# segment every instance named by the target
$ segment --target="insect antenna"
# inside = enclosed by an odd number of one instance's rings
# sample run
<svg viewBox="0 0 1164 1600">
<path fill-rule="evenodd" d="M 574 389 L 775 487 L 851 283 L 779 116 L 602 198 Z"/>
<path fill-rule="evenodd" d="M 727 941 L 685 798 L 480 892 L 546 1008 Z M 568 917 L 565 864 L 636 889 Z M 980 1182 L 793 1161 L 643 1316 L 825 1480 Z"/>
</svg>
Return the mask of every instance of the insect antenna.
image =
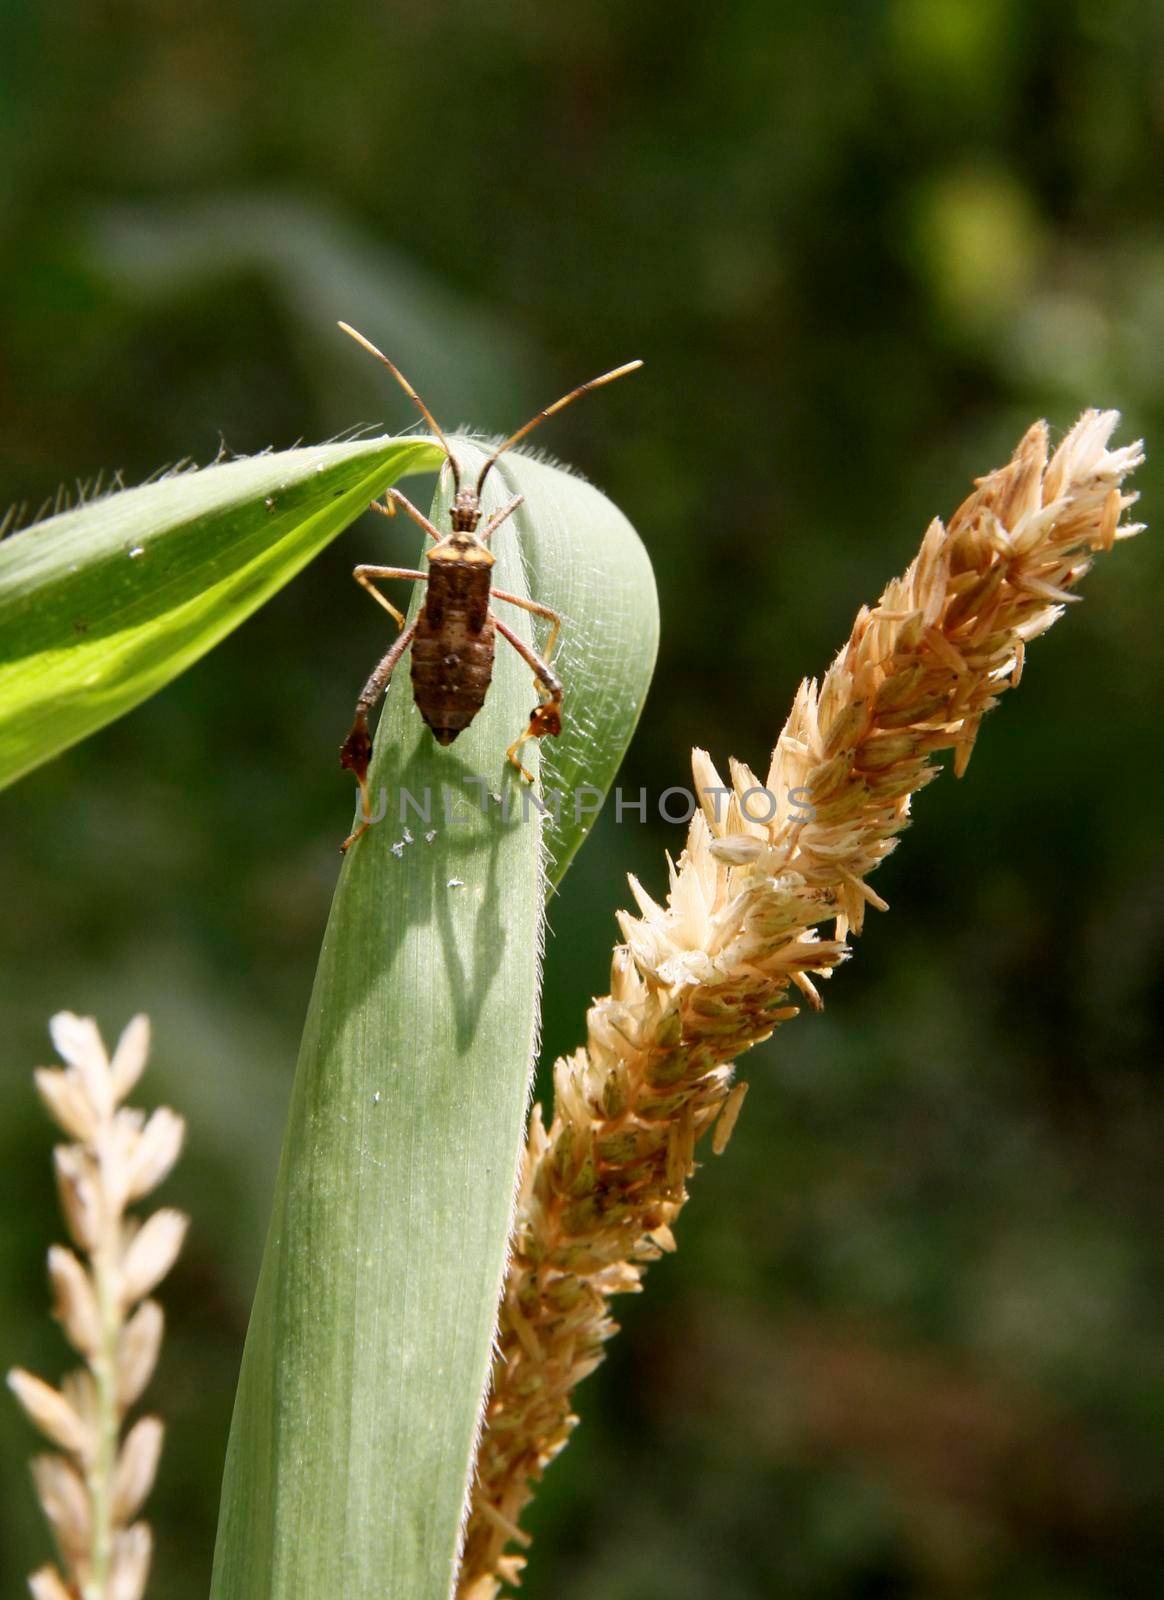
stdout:
<svg viewBox="0 0 1164 1600">
<path fill-rule="evenodd" d="M 489 471 L 502 454 L 522 439 L 549 417 L 563 409 L 579 397 L 641 367 L 642 360 L 634 360 L 580 385 L 537 414 L 496 449 L 483 466 L 477 481 L 477 491 L 479 495 Z"/>
<path fill-rule="evenodd" d="M 458 464 L 441 429 L 422 399 L 394 363 L 365 337 L 345 322 L 339 321 L 338 326 L 364 349 L 387 367 L 405 392 L 414 402 L 444 449 L 451 468 L 456 492 L 460 490 L 460 478 Z"/>
</svg>

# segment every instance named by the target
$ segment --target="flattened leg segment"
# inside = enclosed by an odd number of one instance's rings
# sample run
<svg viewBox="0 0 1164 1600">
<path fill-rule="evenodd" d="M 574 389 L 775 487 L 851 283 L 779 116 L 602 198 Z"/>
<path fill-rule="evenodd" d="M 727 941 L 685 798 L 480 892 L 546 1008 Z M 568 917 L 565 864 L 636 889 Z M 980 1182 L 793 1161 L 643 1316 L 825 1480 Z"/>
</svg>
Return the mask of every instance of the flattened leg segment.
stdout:
<svg viewBox="0 0 1164 1600">
<path fill-rule="evenodd" d="M 559 696 L 545 700 L 531 712 L 529 725 L 526 731 L 507 748 L 507 757 L 529 783 L 533 784 L 533 776 L 524 765 L 517 753 L 521 745 L 530 739 L 543 737 L 547 735 L 556 736 L 561 733 L 561 698 Z M 544 690 L 544 685 L 539 682 L 537 686 L 540 691 Z"/>
<path fill-rule="evenodd" d="M 524 733 L 508 747 L 507 758 L 531 784 L 534 780 L 517 755 L 520 746 L 530 739 L 557 735 L 561 733 L 562 685 L 546 660 L 542 659 L 494 614 L 494 621 L 498 631 L 524 659 L 534 674 L 535 686 L 542 699 L 531 713 L 529 725 Z"/>
<path fill-rule="evenodd" d="M 353 725 L 341 748 L 340 755 L 341 767 L 352 771 L 361 787 L 361 791 L 366 791 L 366 778 L 372 750 L 372 741 L 366 718 L 363 712 L 357 712 Z"/>
</svg>

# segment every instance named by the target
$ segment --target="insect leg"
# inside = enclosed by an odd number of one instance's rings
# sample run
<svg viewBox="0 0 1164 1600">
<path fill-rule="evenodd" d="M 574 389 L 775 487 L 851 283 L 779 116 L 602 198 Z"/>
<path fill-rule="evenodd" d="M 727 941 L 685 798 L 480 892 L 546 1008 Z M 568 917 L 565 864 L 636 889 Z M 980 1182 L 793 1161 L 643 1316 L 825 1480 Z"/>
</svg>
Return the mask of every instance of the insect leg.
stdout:
<svg viewBox="0 0 1164 1600">
<path fill-rule="evenodd" d="M 524 502 L 524 494 L 518 494 L 515 498 L 493 515 L 479 535 L 482 542 L 487 542 L 496 529 L 516 511 Z"/>
<path fill-rule="evenodd" d="M 394 517 L 397 505 L 402 509 L 438 543 L 444 538 L 437 528 L 406 497 L 394 488 L 387 490 L 387 504 L 373 500 L 369 508 L 389 517 Z"/>
<path fill-rule="evenodd" d="M 353 578 L 373 596 L 396 620 L 398 628 L 403 628 L 405 620 L 403 613 L 382 594 L 371 580 L 375 578 L 389 578 L 410 579 L 427 582 L 427 574 L 417 570 L 362 564 L 353 569 Z"/>
<path fill-rule="evenodd" d="M 491 590 L 492 598 L 498 598 L 518 606 L 525 610 L 548 620 L 551 624 L 550 633 L 544 652 L 544 660 L 548 663 L 553 657 L 562 621 L 560 615 L 544 605 L 495 588 Z"/>
<path fill-rule="evenodd" d="M 535 685 L 543 698 L 531 713 L 528 729 L 508 747 L 507 757 L 529 782 L 533 782 L 532 776 L 524 766 L 517 755 L 518 748 L 530 738 L 559 734 L 561 730 L 562 685 L 547 662 L 541 658 L 514 633 L 495 613 L 491 613 L 496 629 L 519 654 L 534 673 Z"/>
<path fill-rule="evenodd" d="M 352 727 L 341 749 L 341 767 L 353 771 L 360 789 L 362 818 L 367 819 L 371 817 L 367 788 L 367 773 L 372 747 L 367 718 L 369 713 L 384 693 L 394 669 L 415 635 L 417 624 L 415 619 L 401 634 L 373 671 L 359 697 Z M 358 828 L 350 835 L 341 848 L 345 851 L 368 829 L 369 821 L 364 819 Z"/>
</svg>

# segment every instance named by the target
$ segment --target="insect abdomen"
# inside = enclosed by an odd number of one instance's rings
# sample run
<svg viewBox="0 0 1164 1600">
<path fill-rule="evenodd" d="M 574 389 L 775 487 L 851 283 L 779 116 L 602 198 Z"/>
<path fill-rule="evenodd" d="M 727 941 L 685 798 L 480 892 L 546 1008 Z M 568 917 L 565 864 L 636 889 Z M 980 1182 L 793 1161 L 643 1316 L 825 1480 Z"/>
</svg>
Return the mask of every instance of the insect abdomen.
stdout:
<svg viewBox="0 0 1164 1600">
<path fill-rule="evenodd" d="M 483 704 L 492 678 L 495 640 L 494 626 L 488 610 L 489 570 L 453 562 L 432 563 L 427 591 L 411 650 L 411 676 L 415 700 L 423 719 L 441 745 L 449 745 L 472 721 Z"/>
</svg>

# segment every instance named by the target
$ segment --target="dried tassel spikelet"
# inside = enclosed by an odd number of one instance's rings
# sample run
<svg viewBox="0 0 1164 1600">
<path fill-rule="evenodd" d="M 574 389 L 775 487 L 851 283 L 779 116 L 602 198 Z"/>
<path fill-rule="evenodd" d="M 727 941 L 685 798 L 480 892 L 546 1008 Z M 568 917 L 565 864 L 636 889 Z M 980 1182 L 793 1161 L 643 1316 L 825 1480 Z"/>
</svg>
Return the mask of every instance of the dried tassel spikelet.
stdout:
<svg viewBox="0 0 1164 1600">
<path fill-rule="evenodd" d="M 34 1082 L 51 1116 L 76 1143 L 56 1147 L 53 1162 L 64 1216 L 74 1243 L 86 1259 L 61 1245 L 49 1249 L 49 1270 L 56 1319 L 86 1365 L 68 1375 L 57 1389 L 19 1368 L 8 1373 L 8 1384 L 33 1424 L 64 1454 L 38 1457 L 32 1465 L 35 1488 L 56 1541 L 63 1572 L 48 1564 L 29 1576 L 33 1600 L 141 1600 L 148 1576 L 153 1538 L 146 1523 L 132 1521 L 152 1488 L 162 1447 L 163 1426 L 155 1417 L 140 1418 L 121 1441 L 126 1413 L 142 1394 L 157 1364 L 164 1326 L 160 1305 L 144 1297 L 169 1273 L 183 1242 L 187 1221 L 179 1212 L 164 1208 L 140 1224 L 126 1208 L 160 1184 L 180 1154 L 185 1129 L 182 1119 L 164 1107 L 148 1117 L 121 1104 L 141 1076 L 149 1053 L 149 1024 L 144 1015 L 132 1019 L 110 1061 L 93 1020 L 61 1012 L 49 1023 L 53 1041 L 66 1067 L 37 1069 Z"/>
<path fill-rule="evenodd" d="M 48 1272 L 54 1295 L 54 1315 L 61 1324 L 69 1343 L 87 1360 L 91 1360 L 100 1349 L 101 1331 L 100 1311 L 91 1277 L 76 1255 L 62 1246 L 51 1246 L 48 1255 Z"/>
<path fill-rule="evenodd" d="M 75 1600 L 75 1597 L 64 1584 L 55 1568 L 49 1564 L 30 1574 L 28 1581 L 29 1589 L 34 1600 Z"/>
<path fill-rule="evenodd" d="M 114 1477 L 113 1500 L 114 1521 L 119 1524 L 127 1524 L 140 1508 L 153 1486 L 163 1442 L 163 1426 L 157 1418 L 148 1416 L 138 1420 L 128 1433 L 118 1456 Z"/>
<path fill-rule="evenodd" d="M 147 1300 L 141 1304 L 122 1329 L 117 1348 L 117 1388 L 119 1403 L 127 1411 L 139 1398 L 153 1375 L 159 1355 L 164 1331 L 164 1317 L 161 1306 L 155 1300 Z"/>
<path fill-rule="evenodd" d="M 685 1199 L 697 1142 L 709 1131 L 717 1152 L 726 1144 L 743 1098 L 730 1063 L 797 1013 L 790 991 L 820 1009 L 815 983 L 848 956 L 847 934 L 860 932 L 867 909 L 886 907 L 867 881 L 908 823 L 911 796 L 935 777 L 934 753 L 952 749 L 956 773 L 965 770 L 982 717 L 1019 678 L 1028 642 L 1053 625 L 1089 565 L 1089 556 L 1140 530 L 1119 520 L 1134 498 L 1120 486 L 1144 458 L 1140 444 L 1108 450 L 1118 413 L 1086 412 L 1049 460 L 1046 424 L 1029 429 L 1009 465 L 981 479 L 946 527 L 935 519 L 907 573 L 889 585 L 877 607 L 860 611 L 847 643 L 821 682 L 802 682 L 763 784 L 736 762 L 725 785 L 703 750 L 693 753 L 700 802 L 664 908 L 631 880 L 640 915 L 619 915 L 624 942 L 614 953 L 610 993 L 588 1011 L 588 1045 L 555 1067 L 555 1114 L 548 1130 L 535 1107 L 521 1176 L 513 1244 L 461 1564 L 457 1600 L 490 1600 L 519 1577 L 520 1517 L 536 1482 L 576 1425 L 571 1392 L 615 1330 L 609 1299 L 637 1288 L 646 1264 L 673 1245 L 670 1229 Z"/>
</svg>

